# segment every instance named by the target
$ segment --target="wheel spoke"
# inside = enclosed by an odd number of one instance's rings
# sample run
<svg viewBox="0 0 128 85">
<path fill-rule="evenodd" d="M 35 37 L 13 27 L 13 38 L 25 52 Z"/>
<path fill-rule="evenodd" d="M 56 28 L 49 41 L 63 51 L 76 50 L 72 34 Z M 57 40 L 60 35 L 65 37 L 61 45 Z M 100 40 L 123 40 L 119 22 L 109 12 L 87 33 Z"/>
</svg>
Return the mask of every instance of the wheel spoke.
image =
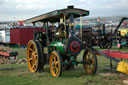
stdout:
<svg viewBox="0 0 128 85">
<path fill-rule="evenodd" d="M 91 65 L 92 63 L 94 66 L 95 62 L 93 58 L 91 61 Z"/>
<path fill-rule="evenodd" d="M 29 57 L 29 61 L 32 61 L 33 60 L 32 56 L 30 59 Z"/>
<path fill-rule="evenodd" d="M 33 52 L 35 51 L 31 48 L 28 49 Z"/>
<path fill-rule="evenodd" d="M 94 66 L 95 65 L 90 65 L 90 70 L 93 70 Z"/>
<path fill-rule="evenodd" d="M 32 69 L 36 68 L 37 64 L 37 62 L 36 60 L 32 66 Z"/>
<path fill-rule="evenodd" d="M 90 55 L 90 60 L 92 58 L 93 54 L 91 52 Z"/>
<path fill-rule="evenodd" d="M 89 59 L 85 59 L 85 62 L 89 63 Z"/>
<path fill-rule="evenodd" d="M 34 55 L 34 56 L 36 59 L 38 55 Z"/>
<path fill-rule="evenodd" d="M 37 51 L 34 51 L 32 54 L 32 55 L 34 58 L 38 56 Z"/>
<path fill-rule="evenodd" d="M 33 71 L 34 70 L 35 66 L 34 64 L 32 67 Z"/>
<path fill-rule="evenodd" d="M 56 68 L 56 75 L 59 71 L 59 70 L 56 66 L 55 70 Z"/>
<path fill-rule="evenodd" d="M 56 67 L 59 63 L 59 61 L 56 61 L 55 64 Z"/>
<path fill-rule="evenodd" d="M 56 56 L 54 54 L 54 58 L 53 56 L 54 59 L 54 62 L 56 62 Z"/>
<path fill-rule="evenodd" d="M 37 48 L 33 53 L 33 55 L 37 54 Z"/>
<path fill-rule="evenodd" d="M 55 69 L 54 65 L 53 67 L 52 65 L 52 69 Z"/>
<path fill-rule="evenodd" d="M 36 57 L 36 60 L 38 55 L 36 54 L 32 55 L 34 56 L 35 59 Z"/>
<path fill-rule="evenodd" d="M 33 57 L 35 55 L 33 51 L 32 54 Z"/>
<path fill-rule="evenodd" d="M 90 54 L 89 52 L 87 57 L 88 57 L 89 60 L 90 58 Z"/>
</svg>

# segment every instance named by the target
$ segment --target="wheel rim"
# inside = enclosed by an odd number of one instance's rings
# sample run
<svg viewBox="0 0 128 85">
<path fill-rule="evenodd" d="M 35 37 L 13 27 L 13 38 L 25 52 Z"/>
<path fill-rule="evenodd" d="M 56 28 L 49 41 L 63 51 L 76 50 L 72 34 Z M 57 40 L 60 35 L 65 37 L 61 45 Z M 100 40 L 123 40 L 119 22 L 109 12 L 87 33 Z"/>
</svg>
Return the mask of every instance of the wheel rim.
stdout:
<svg viewBox="0 0 128 85">
<path fill-rule="evenodd" d="M 28 67 L 30 71 L 31 72 L 36 72 L 38 68 L 38 55 L 37 48 L 34 42 L 32 41 L 31 40 L 28 44 L 27 49 L 27 61 Z"/>
<path fill-rule="evenodd" d="M 104 44 L 103 43 L 103 48 L 111 48 L 112 46 L 112 42 L 108 42 Z"/>
<path fill-rule="evenodd" d="M 89 51 L 87 52 L 86 53 L 83 57 L 83 61 L 87 63 L 85 64 L 83 64 L 85 69 L 86 70 L 88 74 L 94 74 L 95 72 L 97 67 L 97 63 L 96 58 L 94 54 L 94 53 L 91 52 L 91 50 L 87 50 Z"/>
<path fill-rule="evenodd" d="M 55 51 L 51 53 L 49 63 L 50 61 L 50 71 L 52 75 L 52 76 L 56 77 L 60 77 L 59 76 L 61 72 L 60 73 L 61 69 L 61 68 L 59 56 L 57 53 L 57 51 L 56 53 Z"/>
</svg>

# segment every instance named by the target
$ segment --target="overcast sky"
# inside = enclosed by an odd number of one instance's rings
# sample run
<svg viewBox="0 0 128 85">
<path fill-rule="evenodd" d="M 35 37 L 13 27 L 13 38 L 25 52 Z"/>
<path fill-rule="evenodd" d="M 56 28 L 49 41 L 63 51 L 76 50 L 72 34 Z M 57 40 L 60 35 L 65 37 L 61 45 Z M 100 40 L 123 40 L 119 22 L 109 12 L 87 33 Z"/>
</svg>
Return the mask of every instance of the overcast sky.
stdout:
<svg viewBox="0 0 128 85">
<path fill-rule="evenodd" d="M 80 8 L 91 11 L 90 12 L 90 17 L 107 16 L 124 15 L 128 15 L 128 0 L 0 0 L 0 21 L 18 20 L 22 20 L 30 18 L 44 13 L 58 9 L 66 8 L 68 4 L 69 5 L 73 5 L 77 8 Z"/>
</svg>

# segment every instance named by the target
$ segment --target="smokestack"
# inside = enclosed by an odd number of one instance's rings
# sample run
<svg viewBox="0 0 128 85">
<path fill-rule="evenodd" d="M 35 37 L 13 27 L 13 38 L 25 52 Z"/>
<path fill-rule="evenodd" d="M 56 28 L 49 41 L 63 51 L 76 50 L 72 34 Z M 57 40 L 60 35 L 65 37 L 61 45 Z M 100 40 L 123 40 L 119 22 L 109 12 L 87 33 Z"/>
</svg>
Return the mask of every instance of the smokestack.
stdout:
<svg viewBox="0 0 128 85">
<path fill-rule="evenodd" d="M 69 9 L 73 9 L 75 7 L 72 5 L 66 7 Z"/>
</svg>

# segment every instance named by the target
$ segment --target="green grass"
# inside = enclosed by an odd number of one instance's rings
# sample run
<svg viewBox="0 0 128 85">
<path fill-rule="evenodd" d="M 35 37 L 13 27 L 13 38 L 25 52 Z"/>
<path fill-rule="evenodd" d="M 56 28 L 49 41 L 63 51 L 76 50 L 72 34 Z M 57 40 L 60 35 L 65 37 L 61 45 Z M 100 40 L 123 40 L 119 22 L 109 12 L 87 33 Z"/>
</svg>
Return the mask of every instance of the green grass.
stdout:
<svg viewBox="0 0 128 85">
<path fill-rule="evenodd" d="M 128 78 L 127 76 L 128 76 L 127 74 L 124 74 L 116 72 L 111 72 L 109 68 L 109 60 L 106 59 L 106 58 L 99 56 L 98 57 L 98 69 L 96 74 L 92 76 L 93 75 L 88 75 L 83 68 L 83 66 L 81 65 L 75 66 L 74 70 L 63 70 L 61 77 L 57 78 L 52 77 L 49 70 L 49 65 L 45 65 L 44 72 L 38 73 L 32 73 L 28 71 L 27 64 L 0 64 L 0 85 L 124 85 L 122 81 L 126 78 Z M 14 50 L 19 52 L 18 58 L 25 58 L 26 56 L 26 48 L 15 48 Z M 104 76 L 100 74 L 102 73 L 105 74 L 110 73 L 112 74 L 108 76 Z M 115 62 L 114 64 L 114 68 L 116 66 Z M 78 57 L 78 59 L 81 59 L 81 57 Z"/>
<path fill-rule="evenodd" d="M 13 51 L 17 51 L 18 53 L 17 59 L 18 57 L 18 59 L 22 58 L 26 58 L 26 52 L 27 54 L 26 50 L 28 49 L 24 48 L 13 48 Z"/>
<path fill-rule="evenodd" d="M 121 81 L 122 77 L 121 78 L 117 72 L 115 75 L 105 77 L 105 76 L 98 75 L 104 70 L 98 70 L 97 74 L 92 76 L 93 75 L 89 75 L 85 73 L 83 68 L 80 65 L 79 68 L 75 68 L 74 70 L 66 71 L 64 70 L 61 77 L 57 78 L 52 77 L 49 71 L 49 67 L 48 64 L 45 68 L 45 71 L 41 73 L 30 73 L 27 68 L 27 65 L 25 64 L 17 65 L 11 64 L 13 65 L 0 65 L 1 68 L 5 68 L 7 69 L 0 70 L 0 85 L 113 85 L 117 84 L 119 85 L 123 85 L 122 80 Z M 124 78 L 126 76 L 125 74 Z M 109 70 L 108 72 L 110 72 Z"/>
</svg>

